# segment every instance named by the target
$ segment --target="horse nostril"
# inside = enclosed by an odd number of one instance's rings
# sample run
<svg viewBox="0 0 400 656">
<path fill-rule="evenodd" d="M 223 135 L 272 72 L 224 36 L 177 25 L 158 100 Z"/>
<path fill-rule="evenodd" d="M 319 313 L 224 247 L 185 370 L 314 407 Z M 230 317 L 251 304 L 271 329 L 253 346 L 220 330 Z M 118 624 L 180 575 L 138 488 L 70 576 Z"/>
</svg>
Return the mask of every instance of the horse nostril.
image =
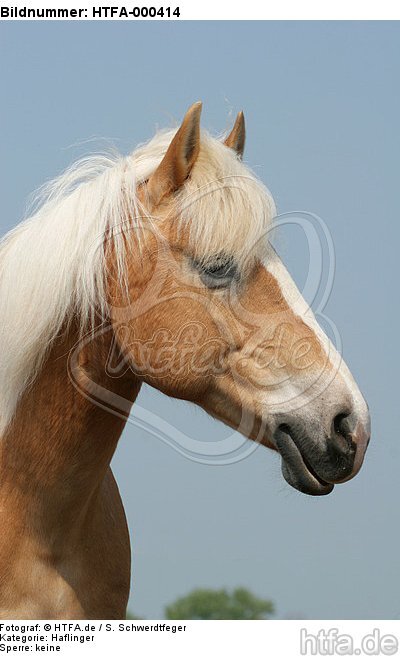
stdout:
<svg viewBox="0 0 400 656">
<path fill-rule="evenodd" d="M 349 446 L 353 451 L 355 447 L 352 437 L 352 434 L 350 417 L 349 413 L 339 413 L 334 417 L 332 424 L 332 437 L 336 445 L 337 446 L 345 449 L 349 449 Z"/>
<path fill-rule="evenodd" d="M 345 413 L 341 413 L 337 415 L 336 416 L 333 421 L 333 426 L 334 432 L 340 434 L 346 433 L 349 431 L 348 430 L 346 426 L 345 421 L 348 416 L 349 415 Z"/>
</svg>

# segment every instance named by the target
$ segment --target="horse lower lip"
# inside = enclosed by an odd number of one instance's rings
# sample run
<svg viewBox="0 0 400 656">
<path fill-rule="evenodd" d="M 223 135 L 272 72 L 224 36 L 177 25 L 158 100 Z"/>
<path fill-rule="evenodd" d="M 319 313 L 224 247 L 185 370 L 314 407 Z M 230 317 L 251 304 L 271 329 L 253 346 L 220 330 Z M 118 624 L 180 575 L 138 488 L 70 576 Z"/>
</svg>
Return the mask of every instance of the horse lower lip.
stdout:
<svg viewBox="0 0 400 656">
<path fill-rule="evenodd" d="M 304 464 L 307 469 L 318 482 L 325 486 L 329 485 L 329 482 L 325 480 L 317 474 L 304 455 L 300 452 L 300 454 L 302 458 Z"/>
<path fill-rule="evenodd" d="M 275 442 L 282 459 L 282 471 L 284 476 L 288 483 L 300 491 L 307 494 L 314 495 L 324 495 L 330 493 L 333 489 L 334 485 L 326 481 L 319 476 L 312 467 L 292 439 L 290 433 L 284 430 L 278 429 L 274 436 Z"/>
</svg>

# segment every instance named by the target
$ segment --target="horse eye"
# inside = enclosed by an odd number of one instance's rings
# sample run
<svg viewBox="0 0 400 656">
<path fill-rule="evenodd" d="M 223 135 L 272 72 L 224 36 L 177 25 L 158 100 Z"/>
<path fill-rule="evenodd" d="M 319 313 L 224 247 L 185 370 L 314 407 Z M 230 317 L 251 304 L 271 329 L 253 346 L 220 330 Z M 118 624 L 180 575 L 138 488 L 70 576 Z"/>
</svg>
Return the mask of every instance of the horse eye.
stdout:
<svg viewBox="0 0 400 656">
<path fill-rule="evenodd" d="M 238 277 L 238 272 L 237 267 L 232 258 L 216 258 L 215 260 L 205 263 L 197 264 L 197 266 L 201 280 L 207 287 L 215 289 L 216 288 L 221 288 L 229 286 L 234 279 Z"/>
</svg>

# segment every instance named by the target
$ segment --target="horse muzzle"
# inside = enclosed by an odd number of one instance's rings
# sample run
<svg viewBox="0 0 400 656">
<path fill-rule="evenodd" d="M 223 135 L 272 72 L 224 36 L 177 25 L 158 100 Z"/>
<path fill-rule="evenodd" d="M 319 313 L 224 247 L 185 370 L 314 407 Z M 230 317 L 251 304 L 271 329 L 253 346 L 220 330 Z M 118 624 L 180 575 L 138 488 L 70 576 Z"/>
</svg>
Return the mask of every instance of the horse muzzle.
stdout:
<svg viewBox="0 0 400 656">
<path fill-rule="evenodd" d="M 317 496 L 329 494 L 333 489 L 335 484 L 346 482 L 355 476 L 361 468 L 370 438 L 370 420 L 368 415 L 361 418 L 355 412 L 349 413 L 344 412 L 335 415 L 331 422 L 329 431 L 320 431 L 314 423 L 310 425 L 298 418 L 285 421 L 284 417 L 273 433 L 272 440 L 282 458 L 282 472 L 286 481 L 296 489 L 306 494 Z"/>
</svg>

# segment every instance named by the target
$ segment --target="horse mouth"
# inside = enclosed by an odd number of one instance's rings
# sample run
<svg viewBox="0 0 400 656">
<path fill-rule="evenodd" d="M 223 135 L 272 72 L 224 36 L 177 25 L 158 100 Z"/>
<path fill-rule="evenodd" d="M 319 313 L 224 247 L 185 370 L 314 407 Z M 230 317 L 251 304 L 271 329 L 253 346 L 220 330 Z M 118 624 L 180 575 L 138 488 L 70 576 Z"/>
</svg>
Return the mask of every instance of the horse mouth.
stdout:
<svg viewBox="0 0 400 656">
<path fill-rule="evenodd" d="M 300 450 L 293 440 L 289 430 L 286 426 L 282 425 L 276 431 L 274 435 L 274 439 L 277 448 L 282 458 L 282 473 L 285 479 L 292 487 L 305 494 L 313 496 L 320 496 L 329 494 L 335 486 L 321 478 L 315 471 L 305 456 Z"/>
</svg>

